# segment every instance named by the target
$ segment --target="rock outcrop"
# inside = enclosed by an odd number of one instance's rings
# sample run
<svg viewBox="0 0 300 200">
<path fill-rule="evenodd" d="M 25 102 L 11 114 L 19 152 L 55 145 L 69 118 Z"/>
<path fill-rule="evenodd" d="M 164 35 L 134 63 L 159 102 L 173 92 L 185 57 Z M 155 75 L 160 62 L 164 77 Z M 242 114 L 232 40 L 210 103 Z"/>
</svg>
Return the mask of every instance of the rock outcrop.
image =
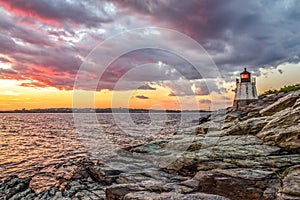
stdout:
<svg viewBox="0 0 300 200">
<path fill-rule="evenodd" d="M 81 199 L 85 198 L 94 199 L 105 199 L 105 193 L 103 189 L 103 185 L 96 181 L 92 180 L 91 175 L 88 170 L 89 167 L 95 165 L 95 163 L 93 163 L 88 160 L 84 159 L 77 163 L 75 167 L 73 163 L 72 164 L 74 168 L 74 173 L 70 176 L 63 176 L 57 177 L 58 184 L 54 187 L 40 192 L 36 192 L 30 188 L 30 182 L 33 177 L 24 178 L 20 178 L 13 176 L 3 181 L 0 185 L 0 199 L 3 200 L 9 199 L 12 200 L 17 200 L 22 199 L 26 200 L 39 199 L 45 199 L 43 200 L 54 199 L 59 200 L 63 199 L 67 200 L 74 199 Z M 65 163 L 70 167 L 69 163 Z"/>
<path fill-rule="evenodd" d="M 177 144 L 186 144 L 188 139 L 189 144 L 184 152 L 180 151 L 176 154 L 177 156 L 181 153 L 177 160 L 164 167 L 165 171 L 191 177 L 190 181 L 196 181 L 199 186 L 197 192 L 209 193 L 223 196 L 232 199 L 300 199 L 299 191 L 300 137 L 300 105 L 300 91 L 295 91 L 288 94 L 270 95 L 272 96 L 261 98 L 256 104 L 252 104 L 239 111 L 231 112 L 222 114 L 218 113 L 214 115 L 210 116 L 210 121 L 204 121 L 192 130 L 178 132 L 170 141 L 162 146 L 157 145 L 156 148 L 152 148 L 152 153 L 159 155 L 163 153 L 169 157 L 173 156 L 175 151 L 179 149 Z M 138 149 L 142 149 L 146 146 L 132 148 L 133 152 Z M 166 154 L 166 147 L 168 147 L 169 154 Z"/>
</svg>

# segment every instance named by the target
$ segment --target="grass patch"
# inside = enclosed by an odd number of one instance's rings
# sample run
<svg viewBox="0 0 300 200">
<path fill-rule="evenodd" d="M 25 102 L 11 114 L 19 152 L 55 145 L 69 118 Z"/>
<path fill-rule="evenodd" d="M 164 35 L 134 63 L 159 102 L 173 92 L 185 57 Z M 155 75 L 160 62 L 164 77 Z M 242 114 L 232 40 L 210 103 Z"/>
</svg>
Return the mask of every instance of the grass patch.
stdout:
<svg viewBox="0 0 300 200">
<path fill-rule="evenodd" d="M 276 176 L 280 179 L 282 179 L 287 176 L 289 172 L 289 168 L 287 167 L 281 172 L 275 172 Z"/>
<path fill-rule="evenodd" d="M 284 93 L 293 91 L 300 90 L 300 84 L 297 84 L 293 85 L 285 86 L 279 89 L 280 90 L 273 89 L 275 90 L 269 90 L 263 93 L 261 96 L 264 96 L 272 94 L 278 94 L 282 92 L 284 92 Z"/>
</svg>

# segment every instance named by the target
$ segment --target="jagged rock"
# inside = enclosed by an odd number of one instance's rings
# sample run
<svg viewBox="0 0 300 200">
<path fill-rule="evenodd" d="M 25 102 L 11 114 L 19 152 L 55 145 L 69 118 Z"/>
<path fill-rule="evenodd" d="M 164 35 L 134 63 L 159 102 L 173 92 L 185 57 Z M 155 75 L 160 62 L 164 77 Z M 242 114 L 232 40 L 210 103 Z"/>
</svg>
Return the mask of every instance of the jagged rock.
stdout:
<svg viewBox="0 0 300 200">
<path fill-rule="evenodd" d="M 53 200 L 58 200 L 63 199 L 62 192 L 61 191 L 57 191 L 53 197 Z"/>
<path fill-rule="evenodd" d="M 4 199 L 8 199 L 14 196 L 16 196 L 16 194 L 24 192 L 28 195 L 28 192 L 33 192 L 30 190 L 31 191 L 26 191 L 28 188 L 32 177 L 25 178 L 23 179 L 19 178 L 16 176 L 12 176 L 1 183 L 0 188 L 0 196 L 6 198 Z"/>
<path fill-rule="evenodd" d="M 273 172 L 265 171 L 261 169 L 232 169 L 222 170 L 217 169 L 209 171 L 202 171 L 197 173 L 194 178 L 199 181 L 200 192 L 216 194 L 227 197 L 231 199 L 267 199 L 271 196 L 270 200 L 275 198 L 275 192 L 272 194 L 268 194 L 268 198 L 264 195 L 264 191 L 269 187 L 273 188 L 280 185 L 280 182 Z"/>
<path fill-rule="evenodd" d="M 178 173 L 185 176 L 193 176 L 197 171 L 197 167 L 199 163 L 199 159 L 197 155 L 193 152 L 186 152 L 179 158 L 172 163 L 165 167 L 165 170 L 172 173 Z"/>
<path fill-rule="evenodd" d="M 183 194 L 189 194 L 193 193 L 198 192 L 198 188 L 187 187 L 187 186 L 175 184 L 169 183 L 171 184 L 166 184 L 171 188 L 172 188 L 171 192 Z"/>
<path fill-rule="evenodd" d="M 72 197 L 73 196 L 79 191 L 84 189 L 85 186 L 81 184 L 79 180 L 75 180 L 77 181 L 73 181 L 69 183 L 68 184 L 65 188 L 64 192 L 63 190 L 63 195 L 66 196 Z"/>
<path fill-rule="evenodd" d="M 158 180 L 153 180 L 155 181 L 145 181 L 140 184 L 140 186 L 144 188 L 149 191 L 160 193 L 165 192 L 169 192 L 173 190 L 173 189 L 172 185 L 170 185 L 166 184 L 166 182 Z"/>
<path fill-rule="evenodd" d="M 189 179 L 187 180 L 180 183 L 180 184 L 191 188 L 195 190 L 198 190 L 199 188 L 199 182 L 194 179 Z"/>
<path fill-rule="evenodd" d="M 283 178 L 282 182 L 282 186 L 278 192 L 277 197 L 281 199 L 300 199 L 300 165 L 296 165 L 288 169 L 288 174 L 284 177 Z"/>
<path fill-rule="evenodd" d="M 256 165 L 265 166 L 265 157 L 278 153 L 280 150 L 280 148 L 273 146 L 264 145 L 262 141 L 254 136 L 247 135 L 249 136 L 226 136 L 218 138 L 218 137 L 211 141 L 209 139 L 214 138 L 212 137 L 206 138 L 198 145 L 202 144 L 201 149 L 197 152 L 186 152 L 179 158 L 165 168 L 167 170 L 171 172 L 176 172 L 185 175 L 190 176 L 197 172 L 197 170 L 208 170 L 216 168 L 224 169 L 225 168 L 236 168 L 240 166 L 247 167 L 252 167 Z M 262 157 L 262 160 L 258 160 L 258 158 Z"/>
<path fill-rule="evenodd" d="M 240 118 L 241 116 L 241 112 L 240 111 L 236 111 L 231 113 L 230 113 L 226 115 L 224 122 L 226 123 L 231 122 L 235 120 Z"/>
<path fill-rule="evenodd" d="M 249 159 L 260 156 L 263 157 L 277 153 L 281 148 L 265 145 L 263 144 L 261 140 L 253 136 L 247 135 L 249 136 L 226 136 L 218 138 L 217 143 L 211 146 L 207 146 L 207 148 L 203 147 L 197 156 L 202 159 L 206 157 L 212 160 L 220 161 L 226 158 L 237 159 Z M 210 141 L 204 140 L 205 143 Z M 205 144 L 208 145 L 210 144 Z"/>
<path fill-rule="evenodd" d="M 300 99 L 299 97 L 295 103 L 292 108 L 295 109 L 299 107 L 300 105 Z"/>
<path fill-rule="evenodd" d="M 34 195 L 34 191 L 31 189 L 29 188 L 27 189 L 22 192 L 17 193 L 11 197 L 10 196 L 10 200 L 16 200 L 21 199 L 25 197 L 30 195 L 31 193 L 33 197 Z"/>
<path fill-rule="evenodd" d="M 241 121 L 248 120 L 246 119 L 261 117 L 261 114 L 258 112 L 263 108 L 265 107 L 259 108 L 256 107 L 255 109 L 248 112 L 247 115 L 241 118 Z"/>
<path fill-rule="evenodd" d="M 44 200 L 49 199 L 53 199 L 57 192 L 59 192 L 58 188 L 54 187 L 51 188 L 51 189 L 43 191 L 36 195 L 38 196 L 35 198 L 40 199 L 46 199 Z"/>
<path fill-rule="evenodd" d="M 226 130 L 234 126 L 238 123 L 240 122 L 237 120 L 235 120 L 230 122 L 224 123 L 222 125 L 221 130 L 225 130 Z M 227 131 L 224 131 L 224 134 L 222 135 L 226 135 L 225 132 Z"/>
<path fill-rule="evenodd" d="M 300 107 L 296 107 L 298 108 L 292 110 L 292 109 L 288 108 L 283 111 L 280 112 L 275 115 L 276 117 L 267 124 L 257 135 L 257 137 L 261 138 L 265 142 L 270 145 L 277 145 L 281 147 L 286 148 L 286 150 L 293 150 L 297 152 L 300 152 Z"/>
<path fill-rule="evenodd" d="M 206 122 L 202 124 L 197 127 L 199 130 L 199 128 L 203 128 L 204 130 L 208 130 L 205 132 L 213 131 L 217 131 L 221 129 L 223 122 L 224 119 L 223 118 L 221 119 L 217 119 L 221 121 L 220 122 L 218 121 L 212 121 Z"/>
<path fill-rule="evenodd" d="M 13 176 L 3 181 L 0 185 L 0 199 L 13 199 L 17 200 L 22 199 L 26 200 L 37 199 L 46 199 L 44 200 L 53 199 L 62 200 L 79 199 L 104 199 L 105 194 L 103 190 L 103 186 L 98 183 L 93 181 L 89 176 L 86 170 L 86 166 L 83 166 L 82 163 L 78 163 L 78 167 L 75 171 L 72 177 L 70 177 L 60 184 L 65 186 L 58 185 L 55 188 L 54 186 L 48 189 L 38 193 L 29 187 L 30 185 L 31 177 L 25 178 L 20 178 Z M 94 166 L 92 162 L 87 162 L 91 165 Z M 86 165 L 87 163 L 83 164 Z"/>
<path fill-rule="evenodd" d="M 174 156 L 177 158 L 163 168 L 172 173 L 178 173 L 187 176 L 193 176 L 195 177 L 181 183 L 165 183 L 169 186 L 166 188 L 152 180 L 148 180 L 155 184 L 150 187 L 140 186 L 145 189 L 139 191 L 131 191 L 124 195 L 124 199 L 172 199 L 193 198 L 190 193 L 199 192 L 211 193 L 224 196 L 233 199 L 275 199 L 278 192 L 277 197 L 284 197 L 291 196 L 299 198 L 299 194 L 294 192 L 298 190 L 297 173 L 293 172 L 286 177 L 293 177 L 292 180 L 288 178 L 284 182 L 280 193 L 278 193 L 281 183 L 279 174 L 286 168 L 291 167 L 300 163 L 300 156 L 295 150 L 300 143 L 297 131 L 290 135 L 285 133 L 291 130 L 300 130 L 299 123 L 299 101 L 296 97 L 298 93 L 294 92 L 285 96 L 285 94 L 273 95 L 260 99 L 258 104 L 254 103 L 246 108 L 242 113 L 218 113 L 211 116 L 210 121 L 206 121 L 195 127 L 178 132 L 174 137 L 162 145 L 158 145 L 152 142 L 150 146 L 142 145 L 145 149 L 138 152 L 149 153 L 156 152 L 156 155 L 166 155 L 170 157 Z M 189 146 L 184 153 L 166 153 L 166 146 L 169 151 L 183 150 L 185 146 Z M 279 136 L 284 133 L 286 139 L 273 137 L 274 134 Z M 292 192 L 287 191 L 288 183 L 292 184 Z M 268 105 L 270 106 L 261 112 L 258 111 Z M 144 182 L 143 178 L 138 178 L 141 184 Z M 166 189 L 171 190 L 166 193 Z"/>
<path fill-rule="evenodd" d="M 281 98 L 272 104 L 268 106 L 260 111 L 260 114 L 264 116 L 268 115 L 272 115 L 275 113 L 290 107 L 292 107 L 300 96 L 300 90 L 293 92 Z"/>
<path fill-rule="evenodd" d="M 199 125 L 200 125 L 208 121 L 209 121 L 209 120 L 211 116 L 210 114 L 199 118 Z"/>
<path fill-rule="evenodd" d="M 154 178 L 147 176 L 149 175 L 137 173 L 121 173 L 117 181 L 118 184 L 126 184 L 139 183 L 143 181 L 151 180 Z"/>
<path fill-rule="evenodd" d="M 195 135 L 197 134 L 197 130 L 199 126 L 199 125 L 190 127 L 180 130 L 178 130 L 174 135 L 174 136 L 179 135 L 179 136 L 182 135 Z"/>
<path fill-rule="evenodd" d="M 93 177 L 94 178 L 100 182 L 107 185 L 111 185 L 112 183 L 116 182 L 117 179 L 122 172 L 123 171 L 112 169 L 107 167 L 99 166 L 92 166 L 88 168 L 90 172 Z"/>
<path fill-rule="evenodd" d="M 240 122 L 235 125 L 234 125 L 227 129 L 226 134 L 229 135 L 244 135 L 251 134 L 255 135 L 256 134 L 271 120 L 272 120 L 272 117 L 262 117 L 258 118 L 251 118 L 245 121 Z"/>
<path fill-rule="evenodd" d="M 157 141 L 149 142 L 149 143 L 135 147 L 130 149 L 131 152 L 142 153 L 151 153 L 155 151 L 164 147 L 166 143 L 170 142 L 166 140 L 159 140 Z"/>
<path fill-rule="evenodd" d="M 197 134 L 206 134 L 208 132 L 208 128 L 200 127 L 198 127 L 197 130 Z"/>
<path fill-rule="evenodd" d="M 300 163 L 300 154 L 283 154 L 281 155 L 276 155 L 268 156 L 267 159 L 263 157 L 257 157 L 255 158 L 258 162 L 264 164 L 262 165 L 268 166 L 273 168 L 277 168 L 281 169 L 297 165 Z"/>
<path fill-rule="evenodd" d="M 145 190 L 145 189 L 136 184 L 117 184 L 119 185 L 114 185 L 110 186 L 105 189 L 106 199 L 109 200 L 118 200 L 123 199 L 125 195 L 131 192 L 141 191 Z"/>
</svg>

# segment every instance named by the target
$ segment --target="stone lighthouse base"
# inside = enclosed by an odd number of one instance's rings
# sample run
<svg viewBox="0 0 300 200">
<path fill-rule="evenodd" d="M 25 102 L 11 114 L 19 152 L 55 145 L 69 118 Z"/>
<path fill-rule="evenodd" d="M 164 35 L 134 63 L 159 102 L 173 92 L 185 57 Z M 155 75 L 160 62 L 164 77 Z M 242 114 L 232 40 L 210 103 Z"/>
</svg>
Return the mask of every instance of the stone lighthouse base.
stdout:
<svg viewBox="0 0 300 200">
<path fill-rule="evenodd" d="M 256 99 L 250 99 L 246 100 L 234 100 L 233 104 L 233 108 L 234 112 L 235 110 L 239 110 L 239 109 L 248 105 L 251 103 L 256 101 Z"/>
</svg>

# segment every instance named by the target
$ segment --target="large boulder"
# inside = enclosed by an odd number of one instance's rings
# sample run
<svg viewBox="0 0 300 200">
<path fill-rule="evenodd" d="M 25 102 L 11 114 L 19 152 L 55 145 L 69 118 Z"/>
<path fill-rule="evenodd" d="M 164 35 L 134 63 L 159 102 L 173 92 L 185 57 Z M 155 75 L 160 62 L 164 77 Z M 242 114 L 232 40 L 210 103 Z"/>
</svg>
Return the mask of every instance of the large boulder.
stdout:
<svg viewBox="0 0 300 200">
<path fill-rule="evenodd" d="M 275 113 L 285 109 L 288 108 L 292 107 L 300 96 L 300 90 L 292 92 L 291 93 L 281 98 L 272 104 L 268 106 L 260 111 L 260 114 L 264 116 L 269 116 L 274 114 Z"/>
<path fill-rule="evenodd" d="M 300 151 L 300 107 L 298 107 L 294 109 L 288 108 L 280 112 L 275 114 L 276 117 L 269 122 L 257 135 L 257 137 L 261 138 L 266 144 L 279 146 L 288 150 L 294 151 L 299 153 Z"/>
<path fill-rule="evenodd" d="M 201 193 L 202 192 L 216 194 L 227 197 L 231 199 L 250 199 L 254 200 L 269 199 L 275 199 L 276 188 L 280 186 L 280 181 L 272 171 L 261 169 L 253 169 L 242 168 L 238 169 L 227 169 L 225 170 L 217 169 L 209 171 L 200 171 L 195 175 L 194 179 L 198 180 Z"/>
<path fill-rule="evenodd" d="M 132 192 L 140 191 L 144 191 L 145 189 L 141 187 L 137 184 L 116 184 L 118 185 L 113 185 L 108 187 L 105 189 L 106 199 L 109 200 L 117 200 L 124 199 L 124 196 L 129 193 Z"/>
<path fill-rule="evenodd" d="M 90 166 L 89 169 L 90 173 L 94 179 L 95 179 L 101 183 L 106 185 L 110 185 L 115 182 L 119 177 L 119 176 L 122 172 L 122 171 L 114 169 L 108 167 L 100 166 Z"/>
<path fill-rule="evenodd" d="M 198 146 L 202 147 L 195 151 L 188 151 L 182 154 L 179 158 L 175 160 L 167 166 L 165 168 L 167 171 L 184 175 L 191 176 L 195 174 L 199 170 L 209 170 L 217 168 L 222 169 L 242 167 L 265 166 L 266 157 L 276 154 L 280 151 L 280 148 L 275 146 L 269 146 L 262 143 L 264 142 L 252 135 L 245 136 L 233 136 L 211 137 L 207 137 L 199 141 Z"/>
<path fill-rule="evenodd" d="M 241 118 L 241 113 L 243 112 L 239 111 L 235 111 L 235 112 L 228 113 L 225 117 L 224 122 L 231 122 L 237 119 Z"/>
<path fill-rule="evenodd" d="M 229 135 L 245 135 L 250 134 L 254 135 L 258 133 L 272 118 L 273 117 L 261 117 L 257 118 L 251 118 L 245 121 L 243 121 L 239 122 L 227 129 L 226 134 Z"/>
</svg>

